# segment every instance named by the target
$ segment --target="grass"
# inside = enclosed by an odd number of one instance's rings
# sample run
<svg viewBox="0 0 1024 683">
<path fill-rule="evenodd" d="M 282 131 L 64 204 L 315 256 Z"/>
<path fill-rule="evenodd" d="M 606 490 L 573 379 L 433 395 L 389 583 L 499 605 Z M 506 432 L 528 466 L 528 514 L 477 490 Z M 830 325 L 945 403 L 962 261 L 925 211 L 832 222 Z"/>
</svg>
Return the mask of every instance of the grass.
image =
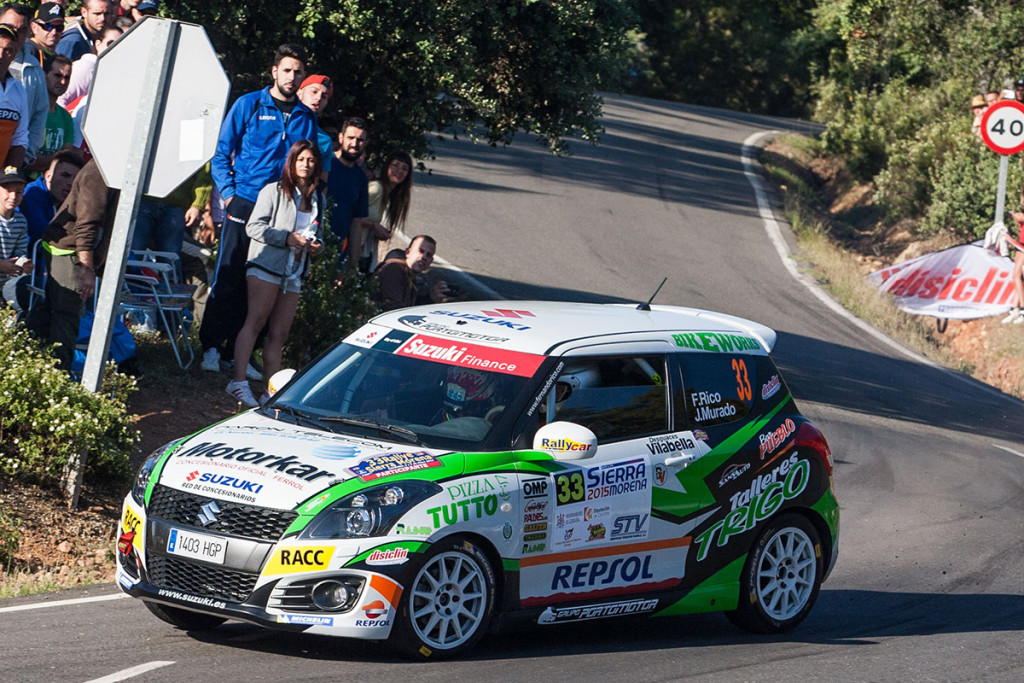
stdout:
<svg viewBox="0 0 1024 683">
<path fill-rule="evenodd" d="M 1019 326 L 995 325 L 988 333 L 987 357 L 976 362 L 965 360 L 941 342 L 930 318 L 911 315 L 897 308 L 890 297 L 881 292 L 865 279 L 862 266 L 856 254 L 845 248 L 834 236 L 851 231 L 851 225 L 841 224 L 822 210 L 822 191 L 814 186 L 801 161 L 819 154 L 816 142 L 805 137 L 787 136 L 780 141 L 794 153 L 786 155 L 767 153 L 761 157 L 764 167 L 782 195 L 785 215 L 797 238 L 800 250 L 795 256 L 804 271 L 812 275 L 846 309 L 871 325 L 935 361 L 969 375 L 983 377 L 991 371 L 1001 358 L 1024 358 L 1024 336 Z M 999 387 L 1019 398 L 1024 398 L 1024 377 Z"/>
</svg>

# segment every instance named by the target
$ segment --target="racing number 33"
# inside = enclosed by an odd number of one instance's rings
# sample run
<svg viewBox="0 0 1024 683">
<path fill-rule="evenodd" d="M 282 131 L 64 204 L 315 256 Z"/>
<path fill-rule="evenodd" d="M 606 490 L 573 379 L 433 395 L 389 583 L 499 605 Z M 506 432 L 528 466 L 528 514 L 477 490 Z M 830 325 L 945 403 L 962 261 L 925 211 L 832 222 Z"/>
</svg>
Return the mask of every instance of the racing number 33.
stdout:
<svg viewBox="0 0 1024 683">
<path fill-rule="evenodd" d="M 579 470 L 574 472 L 561 474 L 555 477 L 555 485 L 557 489 L 557 500 L 559 505 L 573 503 L 582 502 L 585 497 L 585 489 L 583 475 Z"/>
<path fill-rule="evenodd" d="M 745 361 L 746 360 L 735 358 L 732 361 L 732 369 L 736 372 L 737 390 L 739 398 L 744 401 L 748 402 L 752 400 L 752 393 Z"/>
</svg>

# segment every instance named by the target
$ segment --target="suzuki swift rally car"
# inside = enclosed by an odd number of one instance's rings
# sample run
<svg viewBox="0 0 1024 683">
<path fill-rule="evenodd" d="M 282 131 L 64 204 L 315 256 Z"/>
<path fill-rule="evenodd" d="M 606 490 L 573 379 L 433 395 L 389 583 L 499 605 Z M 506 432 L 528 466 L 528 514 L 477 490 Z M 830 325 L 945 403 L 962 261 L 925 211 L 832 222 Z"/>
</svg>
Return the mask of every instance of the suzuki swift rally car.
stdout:
<svg viewBox="0 0 1024 683">
<path fill-rule="evenodd" d="M 799 411 L 769 353 L 776 333 L 746 320 L 692 308 L 518 302 L 473 302 L 405 309 L 378 316 L 293 377 L 265 404 L 161 448 L 146 459 L 124 504 L 117 554 L 117 583 L 164 621 L 185 629 L 213 628 L 229 618 L 272 628 L 362 639 L 386 639 L 414 657 L 451 657 L 473 646 L 486 631 L 524 620 L 546 625 L 631 615 L 665 616 L 721 610 L 740 627 L 767 634 L 791 629 L 807 615 L 837 558 L 838 508 L 832 485 L 832 457 L 824 437 Z"/>
</svg>

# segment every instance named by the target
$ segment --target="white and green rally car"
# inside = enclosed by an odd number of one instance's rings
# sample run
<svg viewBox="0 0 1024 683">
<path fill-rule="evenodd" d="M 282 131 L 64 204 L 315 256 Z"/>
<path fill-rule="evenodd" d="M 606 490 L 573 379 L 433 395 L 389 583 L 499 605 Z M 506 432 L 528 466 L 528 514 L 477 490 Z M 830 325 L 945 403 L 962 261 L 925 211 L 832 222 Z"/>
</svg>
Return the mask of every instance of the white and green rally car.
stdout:
<svg viewBox="0 0 1024 683">
<path fill-rule="evenodd" d="M 764 326 L 727 315 L 686 308 L 509 301 L 473 302 L 406 309 L 378 316 L 289 380 L 278 374 L 270 384 L 288 383 L 266 404 L 167 445 L 147 458 L 123 507 L 117 558 L 117 583 L 161 619 L 185 629 L 212 628 L 231 618 L 273 628 L 363 639 L 387 639 L 414 656 L 453 656 L 473 646 L 487 631 L 525 619 L 543 625 L 638 614 L 661 616 L 722 610 L 742 628 L 769 633 L 791 629 L 807 615 L 837 558 L 838 508 L 832 485 L 832 458 L 825 437 L 800 414 L 769 353 L 776 335 Z"/>
</svg>

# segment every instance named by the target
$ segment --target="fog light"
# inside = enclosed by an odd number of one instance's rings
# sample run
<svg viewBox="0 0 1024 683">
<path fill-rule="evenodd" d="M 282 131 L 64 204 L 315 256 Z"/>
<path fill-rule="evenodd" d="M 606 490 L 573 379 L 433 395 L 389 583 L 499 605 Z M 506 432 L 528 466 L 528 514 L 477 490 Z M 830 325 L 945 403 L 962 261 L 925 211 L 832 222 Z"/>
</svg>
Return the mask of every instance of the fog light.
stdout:
<svg viewBox="0 0 1024 683">
<path fill-rule="evenodd" d="M 324 610 L 335 611 L 343 608 L 346 604 L 353 596 L 348 586 L 343 583 L 332 580 L 320 582 L 314 586 L 311 594 L 312 600 L 316 606 Z"/>
</svg>

